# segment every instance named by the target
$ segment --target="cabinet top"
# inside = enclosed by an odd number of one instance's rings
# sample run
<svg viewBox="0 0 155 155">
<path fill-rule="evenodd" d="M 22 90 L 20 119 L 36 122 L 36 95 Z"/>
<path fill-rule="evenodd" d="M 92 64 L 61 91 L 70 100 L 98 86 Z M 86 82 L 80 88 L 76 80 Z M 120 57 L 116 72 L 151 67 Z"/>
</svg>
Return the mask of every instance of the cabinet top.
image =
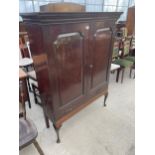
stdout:
<svg viewBox="0 0 155 155">
<path fill-rule="evenodd" d="M 40 12 L 36 13 L 21 13 L 20 16 L 24 19 L 22 20 L 26 23 L 46 24 L 51 23 L 72 22 L 83 21 L 87 21 L 96 19 L 101 20 L 110 19 L 117 20 L 122 13 L 123 12 L 59 12 L 55 13 L 47 12 Z"/>
</svg>

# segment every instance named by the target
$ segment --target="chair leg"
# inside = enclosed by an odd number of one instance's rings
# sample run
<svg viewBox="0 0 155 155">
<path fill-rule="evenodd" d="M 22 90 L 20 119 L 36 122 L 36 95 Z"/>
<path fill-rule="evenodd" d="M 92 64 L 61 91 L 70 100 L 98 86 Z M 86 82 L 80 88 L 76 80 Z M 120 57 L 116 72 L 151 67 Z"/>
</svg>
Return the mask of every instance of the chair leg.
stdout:
<svg viewBox="0 0 155 155">
<path fill-rule="evenodd" d="M 28 98 L 28 100 L 27 98 L 28 102 L 29 108 L 31 108 L 31 105 L 29 92 L 28 89 L 30 88 L 27 88 L 28 82 L 27 84 L 28 79 L 27 78 L 25 82 L 26 88 L 28 90 L 26 90 Z"/>
<path fill-rule="evenodd" d="M 123 67 L 122 72 L 121 84 L 122 82 L 123 84 L 123 81 L 125 69 Z"/>
<path fill-rule="evenodd" d="M 31 104 L 29 96 L 28 97 L 28 103 L 30 110 L 31 108 Z"/>
<path fill-rule="evenodd" d="M 34 96 L 35 103 L 38 104 L 37 96 L 35 91 L 35 87 L 32 83 L 32 87 Z"/>
<path fill-rule="evenodd" d="M 106 106 L 106 102 L 108 95 L 108 93 L 107 93 L 104 98 L 104 108 Z"/>
<path fill-rule="evenodd" d="M 29 92 L 33 92 L 32 91 L 30 84 L 29 78 L 27 78 L 27 81 Z"/>
<path fill-rule="evenodd" d="M 40 146 L 36 140 L 35 139 L 33 143 L 40 155 L 44 155 L 44 153 Z"/>
<path fill-rule="evenodd" d="M 26 103 L 22 104 L 22 107 L 24 111 L 22 114 L 25 120 L 26 120 L 26 109 L 25 104 Z"/>
<path fill-rule="evenodd" d="M 120 81 L 119 80 L 119 77 L 120 69 L 117 70 L 116 82 Z"/>
<path fill-rule="evenodd" d="M 132 70 L 132 66 L 130 69 L 130 73 L 129 77 L 131 78 Z"/>
<path fill-rule="evenodd" d="M 29 66 L 25 66 L 26 73 L 27 72 L 29 71 Z"/>
</svg>

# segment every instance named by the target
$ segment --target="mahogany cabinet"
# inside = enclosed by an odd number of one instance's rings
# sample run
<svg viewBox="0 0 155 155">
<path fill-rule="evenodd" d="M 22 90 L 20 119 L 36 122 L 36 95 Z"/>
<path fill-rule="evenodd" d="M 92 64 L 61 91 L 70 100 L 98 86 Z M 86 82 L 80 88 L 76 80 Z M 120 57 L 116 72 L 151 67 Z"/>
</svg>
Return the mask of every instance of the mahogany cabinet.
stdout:
<svg viewBox="0 0 155 155">
<path fill-rule="evenodd" d="M 48 119 L 52 121 L 58 137 L 57 142 L 59 142 L 59 129 L 62 123 L 67 119 L 83 108 L 101 95 L 105 95 L 104 106 L 108 93 L 108 86 L 110 69 L 112 50 L 113 32 L 115 27 L 115 23 L 121 14 L 120 12 L 92 13 L 38 13 L 22 14 L 23 20 L 29 36 L 30 42 L 30 48 L 31 50 L 37 77 L 39 89 L 43 105 L 43 106 L 47 128 L 49 126 Z"/>
</svg>

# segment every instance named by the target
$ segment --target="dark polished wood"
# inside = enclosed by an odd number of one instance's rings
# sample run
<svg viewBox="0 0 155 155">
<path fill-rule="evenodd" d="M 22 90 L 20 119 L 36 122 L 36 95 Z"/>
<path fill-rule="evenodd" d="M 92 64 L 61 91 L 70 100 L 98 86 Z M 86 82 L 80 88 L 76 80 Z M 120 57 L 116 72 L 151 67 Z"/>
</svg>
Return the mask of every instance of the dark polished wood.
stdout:
<svg viewBox="0 0 155 155">
<path fill-rule="evenodd" d="M 115 23 L 121 13 L 117 12 L 101 13 L 90 13 L 44 13 L 22 14 L 23 19 L 30 39 L 30 47 L 37 77 L 39 90 L 43 104 L 44 113 L 47 127 L 49 127 L 48 118 L 52 121 L 56 130 L 58 131 L 63 122 L 100 96 L 103 95 L 107 96 L 108 92 L 108 86 L 112 51 L 113 33 L 115 29 Z M 57 131 L 58 138 L 59 143 L 59 134 Z"/>
</svg>

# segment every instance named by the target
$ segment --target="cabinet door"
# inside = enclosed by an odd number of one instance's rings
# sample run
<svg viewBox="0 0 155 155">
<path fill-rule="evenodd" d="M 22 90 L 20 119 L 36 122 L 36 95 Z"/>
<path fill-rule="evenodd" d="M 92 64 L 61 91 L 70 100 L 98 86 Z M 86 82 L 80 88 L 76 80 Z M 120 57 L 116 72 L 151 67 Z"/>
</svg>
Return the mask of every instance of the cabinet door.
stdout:
<svg viewBox="0 0 155 155">
<path fill-rule="evenodd" d="M 94 24 L 92 36 L 92 42 L 90 45 L 90 52 L 91 50 L 90 59 L 90 63 L 89 67 L 90 73 L 90 93 L 95 94 L 103 90 L 107 87 L 108 82 L 109 66 L 110 59 L 111 55 L 111 49 L 112 33 L 111 28 L 107 25 L 101 22 Z"/>
<path fill-rule="evenodd" d="M 87 28 L 86 30 L 87 24 L 63 24 L 65 25 L 53 26 L 51 27 L 50 32 L 52 36 L 53 40 L 52 48 L 54 55 L 53 55 L 55 63 L 54 65 L 56 69 L 55 74 L 55 85 L 54 99 L 55 109 L 57 112 L 57 116 L 55 117 L 59 117 L 71 111 L 77 106 L 83 102 L 80 102 L 84 99 L 85 95 L 86 85 L 85 65 L 86 43 L 86 39 L 88 35 Z"/>
</svg>

